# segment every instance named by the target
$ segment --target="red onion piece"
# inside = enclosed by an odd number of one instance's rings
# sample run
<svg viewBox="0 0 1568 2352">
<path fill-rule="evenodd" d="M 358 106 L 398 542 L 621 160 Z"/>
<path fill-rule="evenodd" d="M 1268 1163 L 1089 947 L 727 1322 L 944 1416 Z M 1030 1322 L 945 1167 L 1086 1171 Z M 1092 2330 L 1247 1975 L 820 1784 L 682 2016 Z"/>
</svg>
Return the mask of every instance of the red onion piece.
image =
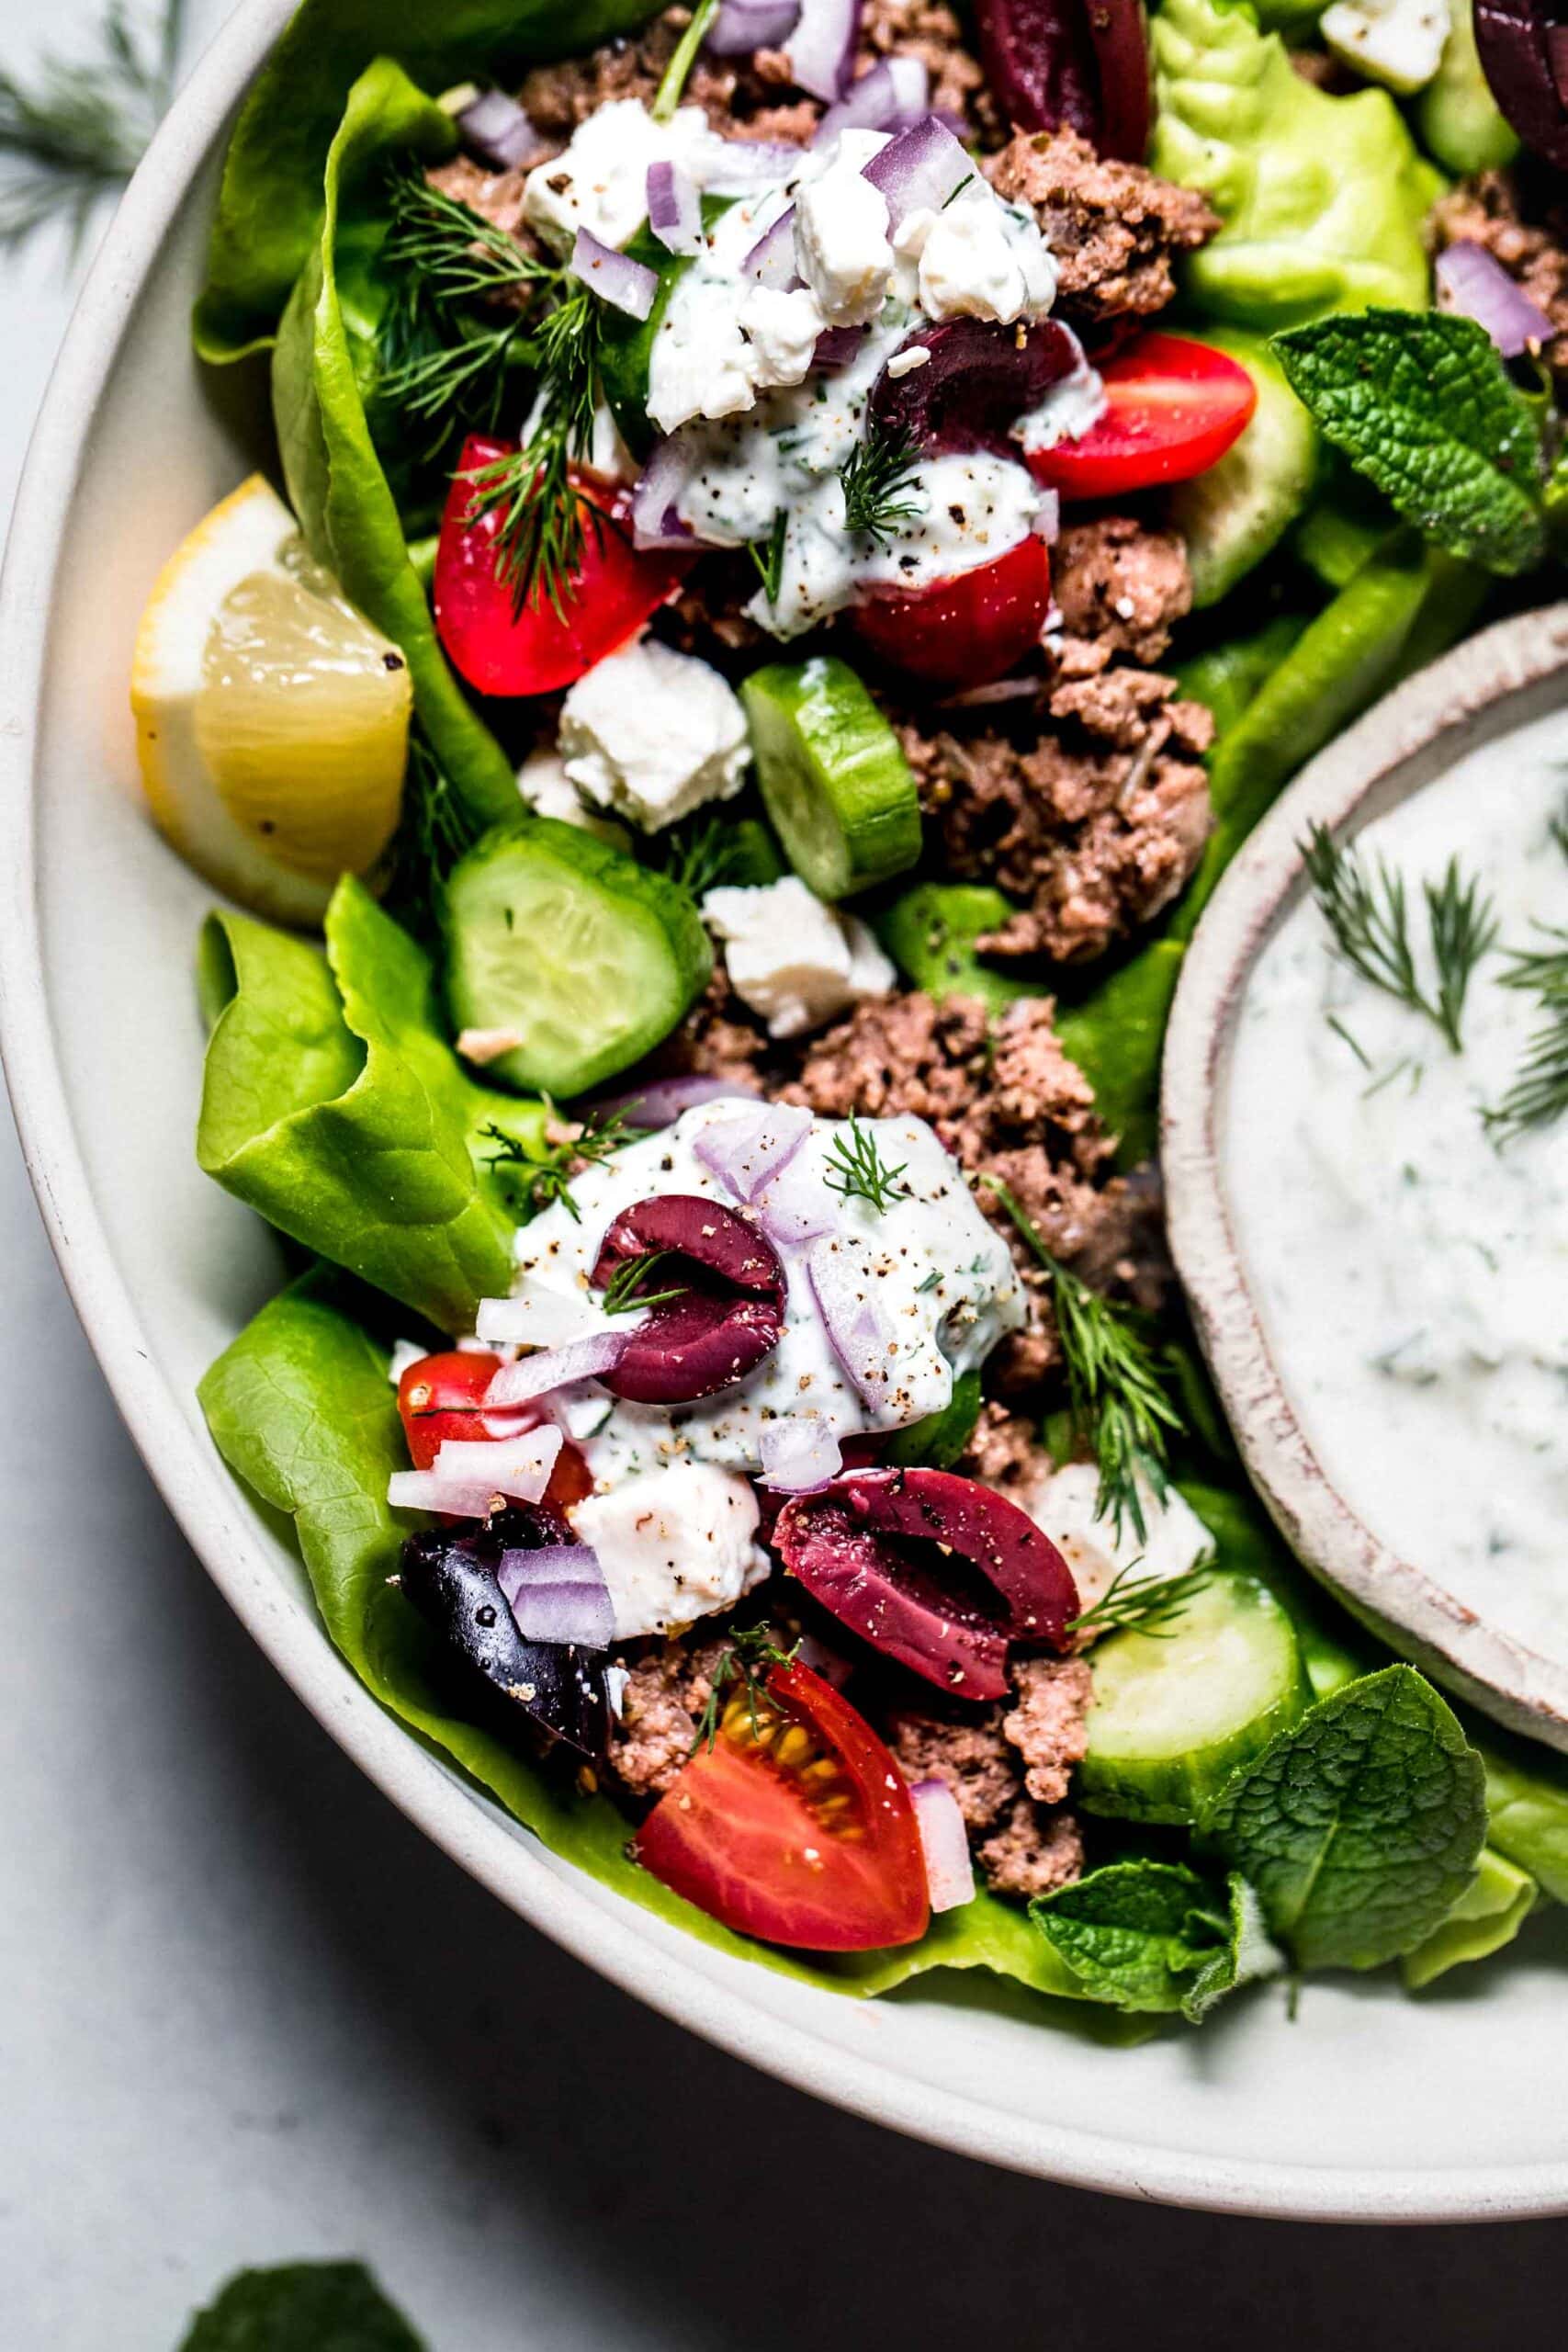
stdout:
<svg viewBox="0 0 1568 2352">
<path fill-rule="evenodd" d="M 440 1479 L 434 1471 L 410 1471 L 391 1474 L 388 1482 L 387 1500 L 391 1509 L 429 1512 L 446 1517 L 482 1519 L 488 1515 L 498 1491 L 494 1487 L 481 1482 L 460 1483 L 452 1479 Z"/>
<path fill-rule="evenodd" d="M 788 45 L 792 75 L 798 86 L 828 104 L 844 97 L 849 86 L 858 40 L 861 8 L 860 0 L 803 0 L 799 19 Z"/>
<path fill-rule="evenodd" d="M 690 456 L 687 447 L 673 435 L 659 442 L 631 496 L 631 516 L 635 547 L 642 550 L 692 548 L 697 544 L 694 531 L 681 519 L 677 503 L 690 478 Z"/>
<path fill-rule="evenodd" d="M 960 1907 L 973 1899 L 976 1891 L 973 1867 L 962 1810 L 951 1787 L 943 1779 L 931 1778 L 911 1785 L 910 1794 L 924 1854 L 932 1914 Z"/>
<path fill-rule="evenodd" d="M 515 1295 L 479 1301 L 476 1320 L 478 1336 L 489 1345 L 549 1348 L 602 1329 L 603 1319 L 594 1303 L 582 1293 L 562 1291 L 526 1276 Z"/>
<path fill-rule="evenodd" d="M 1552 36 L 1562 32 L 1551 0 L 1476 0 L 1473 12 L 1476 45 L 1483 70 L 1497 106 L 1525 145 L 1559 169 L 1568 169 L 1568 96 L 1560 81 L 1562 44 Z"/>
<path fill-rule="evenodd" d="M 626 1341 L 617 1363 L 601 1377 L 613 1395 L 635 1401 L 674 1405 L 718 1393 L 753 1372 L 777 1344 L 784 1329 L 786 1284 L 783 1265 L 769 1239 L 733 1210 L 696 1194 L 664 1194 L 646 1199 L 616 1216 L 605 1235 L 591 1280 L 603 1288 L 622 1264 L 652 1251 L 666 1253 L 653 1286 L 660 1291 L 675 1288 L 680 1295 L 651 1307 Z"/>
<path fill-rule="evenodd" d="M 629 1126 L 653 1132 L 673 1124 L 687 1110 L 719 1099 L 756 1100 L 757 1088 L 736 1080 L 706 1075 L 690 1074 L 649 1080 L 633 1091 L 601 1099 L 594 1108 L 603 1115 L 621 1114 Z"/>
<path fill-rule="evenodd" d="M 659 279 L 656 271 L 607 245 L 585 229 L 578 230 L 570 265 L 571 272 L 605 302 L 639 321 L 648 320 L 658 294 Z"/>
<path fill-rule="evenodd" d="M 1152 76 L 1142 0 L 978 0 L 976 9 L 982 60 L 1005 119 L 1022 130 L 1054 130 L 1066 125 L 1078 131 L 1103 155 L 1136 163 L 1144 161 L 1153 119 Z"/>
<path fill-rule="evenodd" d="M 761 1104 L 705 1125 L 692 1146 L 696 1158 L 716 1176 L 740 1202 L 750 1204 L 799 1149 L 814 1125 L 810 1111 L 784 1104 Z"/>
<path fill-rule="evenodd" d="M 663 158 L 648 166 L 647 191 L 649 223 L 652 233 L 669 252 L 694 257 L 703 244 L 703 226 L 700 194 L 691 175 L 674 162 Z"/>
<path fill-rule="evenodd" d="M 768 228 L 746 255 L 741 266 L 743 273 L 764 287 L 784 292 L 799 283 L 795 250 L 795 209 L 793 204 Z"/>
<path fill-rule="evenodd" d="M 722 57 L 747 56 L 760 48 L 783 46 L 794 30 L 800 15 L 800 0 L 724 0 L 705 39 L 705 47 L 714 55 Z"/>
<path fill-rule="evenodd" d="M 592 1547 L 572 1544 L 505 1550 L 501 1555 L 496 1578 L 524 1639 L 532 1642 L 578 1645 L 591 1648 L 606 1648 L 615 1636 L 615 1611 L 597 1555 Z"/>
<path fill-rule="evenodd" d="M 1551 322 L 1520 288 L 1492 254 L 1474 241 L 1459 240 L 1445 249 L 1434 264 L 1438 308 L 1467 316 L 1483 327 L 1504 357 L 1513 357 L 1552 340 L 1555 331 Z"/>
<path fill-rule="evenodd" d="M 895 1339 L 880 1309 L 876 1278 L 865 1266 L 860 1250 L 850 1237 L 819 1240 L 809 1251 L 807 1266 L 810 1282 L 830 1342 L 859 1396 L 874 1408 L 889 1396 Z"/>
<path fill-rule="evenodd" d="M 527 169 L 548 153 L 551 144 L 514 100 L 497 89 L 484 93 L 454 118 L 464 147 L 480 161 L 502 172 Z"/>
<path fill-rule="evenodd" d="M 724 142 L 723 153 L 705 171 L 705 190 L 712 195 L 743 197 L 784 185 L 799 169 L 806 151 L 799 145 L 782 141 L 731 140 Z"/>
<path fill-rule="evenodd" d="M 1009 438 L 1011 426 L 1043 401 L 1046 392 L 1082 362 L 1082 349 L 1071 331 L 1054 319 L 1036 321 L 1024 327 L 1003 326 L 975 319 L 963 318 L 919 330 L 901 347 L 923 346 L 931 353 L 928 363 L 896 377 L 885 369 L 871 391 L 869 408 L 878 424 L 908 432 L 926 452 L 987 450 L 1017 457 L 1017 447 Z"/>
<path fill-rule="evenodd" d="M 487 1408 L 496 1409 L 516 1405 L 586 1378 L 603 1378 L 615 1369 L 634 1335 L 629 1329 L 590 1335 L 536 1353 L 513 1363 L 501 1366 L 483 1399 Z"/>
<path fill-rule="evenodd" d="M 818 338 L 814 352 L 812 366 L 816 370 L 835 371 L 852 364 L 863 347 L 866 330 L 862 327 L 838 327 L 827 329 Z"/>
<path fill-rule="evenodd" d="M 924 209 L 939 212 L 964 184 L 976 176 L 976 166 L 958 139 L 932 117 L 927 116 L 919 124 L 901 131 L 863 167 L 862 175 L 886 198 L 891 226 L 896 230 L 911 212 Z"/>
<path fill-rule="evenodd" d="M 839 1206 L 823 1182 L 819 1170 L 796 1158 L 784 1164 L 753 1204 L 759 1221 L 772 1240 L 780 1248 L 795 1248 L 835 1232 L 840 1222 Z"/>
<path fill-rule="evenodd" d="M 1060 531 L 1060 493 L 1054 490 L 1046 489 L 1043 492 L 1040 505 L 1031 524 L 1031 533 L 1049 545 L 1055 545 Z"/>
<path fill-rule="evenodd" d="M 929 110 L 930 72 L 923 62 L 911 57 L 883 59 L 851 86 L 846 96 L 826 112 L 812 140 L 813 147 L 827 146 L 847 129 L 897 131 L 923 117 Z"/>
<path fill-rule="evenodd" d="M 483 1484 L 514 1502 L 536 1503 L 541 1500 L 563 1442 L 561 1431 L 551 1424 L 543 1424 L 503 1440 L 446 1440 L 438 1447 L 431 1475 L 463 1485 Z"/>
<path fill-rule="evenodd" d="M 818 1492 L 842 1470 L 842 1453 L 837 1438 L 822 1414 L 807 1413 L 766 1423 L 761 1433 L 761 1485 L 784 1493 Z"/>
</svg>

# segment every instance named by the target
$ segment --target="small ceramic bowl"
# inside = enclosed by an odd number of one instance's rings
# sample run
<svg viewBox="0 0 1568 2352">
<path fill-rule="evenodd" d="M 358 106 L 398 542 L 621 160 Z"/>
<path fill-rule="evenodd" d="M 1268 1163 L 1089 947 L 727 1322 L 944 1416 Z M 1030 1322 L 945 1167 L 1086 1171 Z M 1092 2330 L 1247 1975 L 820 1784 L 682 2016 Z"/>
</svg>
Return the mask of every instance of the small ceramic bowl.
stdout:
<svg viewBox="0 0 1568 2352">
<path fill-rule="evenodd" d="M 1172 1248 L 1211 1369 L 1251 1476 L 1293 1550 L 1363 1621 L 1436 1678 L 1514 1729 L 1568 1749 L 1568 1628 L 1555 1654 L 1530 1647 L 1488 1624 L 1445 1586 L 1440 1563 L 1405 1560 L 1376 1538 L 1337 1491 L 1293 1412 L 1238 1247 L 1222 1158 L 1233 1045 L 1248 979 L 1258 956 L 1306 888 L 1298 843 L 1313 823 L 1351 832 L 1431 782 L 1470 751 L 1568 705 L 1568 603 L 1508 619 L 1471 640 L 1396 691 L 1307 766 L 1238 854 L 1199 926 L 1177 994 L 1164 1064 L 1162 1150 Z"/>
</svg>

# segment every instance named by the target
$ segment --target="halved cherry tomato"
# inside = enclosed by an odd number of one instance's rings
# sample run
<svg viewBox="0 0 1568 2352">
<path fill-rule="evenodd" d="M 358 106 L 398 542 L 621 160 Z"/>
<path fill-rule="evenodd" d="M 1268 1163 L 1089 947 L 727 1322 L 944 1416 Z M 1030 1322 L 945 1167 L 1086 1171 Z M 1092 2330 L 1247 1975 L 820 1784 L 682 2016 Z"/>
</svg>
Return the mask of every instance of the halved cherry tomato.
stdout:
<svg viewBox="0 0 1568 2352">
<path fill-rule="evenodd" d="M 817 1673 L 794 1661 L 773 1665 L 756 1690 L 756 1725 L 746 1687 L 737 1682 L 712 1747 L 701 1747 L 637 1834 L 637 1857 L 661 1882 L 731 1928 L 781 1945 L 824 1951 L 872 1950 L 916 1941 L 929 1924 L 930 1902 L 921 1842 L 908 1790 L 885 1746 L 853 1707 Z"/>
<path fill-rule="evenodd" d="M 538 695 L 569 685 L 639 631 L 676 586 L 693 560 L 677 552 L 638 552 L 632 544 L 624 495 L 594 476 L 575 470 L 572 477 L 583 519 L 583 554 L 574 590 L 564 598 L 561 613 L 541 588 L 517 611 L 512 585 L 497 577 L 496 541 L 502 520 L 499 509 L 471 522 L 474 472 L 515 452 L 517 444 L 469 435 L 444 511 L 434 571 L 434 605 L 438 633 L 451 661 L 467 682 L 483 694 L 510 696 Z"/>
<path fill-rule="evenodd" d="M 986 684 L 1004 676 L 1039 643 L 1050 607 L 1050 561 L 1045 541 L 1032 536 L 990 564 L 908 594 L 876 597 L 855 609 L 854 622 L 858 634 L 887 664 L 935 684 L 955 686 Z"/>
<path fill-rule="evenodd" d="M 1109 405 L 1087 434 L 1030 455 L 1029 463 L 1036 477 L 1071 501 L 1100 499 L 1187 480 L 1206 471 L 1229 449 L 1254 415 L 1258 388 L 1248 371 L 1225 354 L 1190 339 L 1156 333 L 1140 338 L 1100 368 Z"/>
<path fill-rule="evenodd" d="M 477 1442 L 509 1438 L 541 1425 L 547 1416 L 535 1403 L 491 1414 L 483 1411 L 483 1398 L 502 1363 L 498 1356 L 477 1351 L 455 1351 L 429 1355 L 410 1365 L 400 1380 L 398 1401 L 411 1459 L 416 1470 L 429 1470 L 442 1443 L 448 1440 Z M 570 1440 L 564 1440 L 541 1500 L 560 1510 L 583 1499 L 592 1489 L 593 1481 L 582 1453 Z"/>
</svg>

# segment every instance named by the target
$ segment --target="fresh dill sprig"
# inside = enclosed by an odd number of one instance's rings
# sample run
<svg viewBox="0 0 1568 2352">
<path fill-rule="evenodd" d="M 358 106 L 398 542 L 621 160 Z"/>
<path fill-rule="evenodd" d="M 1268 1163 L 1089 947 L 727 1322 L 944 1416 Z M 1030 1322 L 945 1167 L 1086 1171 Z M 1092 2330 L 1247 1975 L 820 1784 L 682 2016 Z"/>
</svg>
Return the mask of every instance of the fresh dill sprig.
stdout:
<svg viewBox="0 0 1568 2352">
<path fill-rule="evenodd" d="M 1170 1638 L 1170 1629 L 1216 1572 L 1212 1562 L 1206 1562 L 1172 1577 L 1135 1573 L 1142 1562 L 1134 1562 L 1119 1572 L 1099 1601 L 1068 1622 L 1067 1632 L 1095 1641 L 1117 1632 L 1136 1631 L 1152 1638 Z"/>
<path fill-rule="evenodd" d="M 720 6 L 720 0 L 701 0 L 671 57 L 649 110 L 653 120 L 665 124 L 672 119 L 680 105 L 690 73 Z"/>
<path fill-rule="evenodd" d="M 659 861 L 660 870 L 698 901 L 709 890 L 726 884 L 746 855 L 746 843 L 736 838 L 734 828 L 711 811 L 687 824 L 671 827 L 665 838 Z"/>
<path fill-rule="evenodd" d="M 768 540 L 764 543 L 748 542 L 748 551 L 761 581 L 764 597 L 771 606 L 776 605 L 782 584 L 789 519 L 787 510 L 782 508 L 777 511 Z"/>
<path fill-rule="evenodd" d="M 433 936 L 437 927 L 437 907 L 442 887 L 454 865 L 473 846 L 483 828 L 458 798 L 428 742 L 416 725 L 411 734 L 399 827 L 392 847 L 392 876 L 387 889 L 387 902 L 408 929 L 423 940 Z"/>
<path fill-rule="evenodd" d="M 1337 844 L 1325 826 L 1314 825 L 1301 846 L 1309 881 L 1339 953 L 1366 980 L 1434 1023 L 1453 1052 L 1461 1050 L 1462 1016 L 1470 982 L 1477 965 L 1496 942 L 1497 926 L 1492 904 L 1474 877 L 1461 879 L 1457 859 L 1450 859 L 1440 884 L 1422 883 L 1437 983 L 1435 997 L 1427 994 L 1418 976 L 1410 931 L 1410 912 L 1404 879 L 1381 861 L 1368 867 L 1353 849 Z"/>
<path fill-rule="evenodd" d="M 590 454 L 599 392 L 602 334 L 599 307 L 587 288 L 574 282 L 537 327 L 536 337 L 540 381 L 530 434 L 522 447 L 468 476 L 476 492 L 468 514 L 472 522 L 495 512 L 501 518 L 495 539 L 497 577 L 512 588 L 515 613 L 547 599 L 561 616 L 570 586 L 582 565 L 586 517 L 601 545 L 605 523 L 598 509 L 580 498 L 570 477 L 571 466 Z"/>
<path fill-rule="evenodd" d="M 1161 1501 L 1168 1490 L 1168 1432 L 1182 1430 L 1182 1419 L 1165 1391 L 1159 1360 L 1134 1311 L 1097 1292 L 1055 1256 L 1010 1189 L 998 1179 L 987 1173 L 982 1180 L 992 1191 L 1034 1255 L 1052 1277 L 1054 1305 L 1065 1357 L 1073 1424 L 1095 1450 L 1099 1471 L 1096 1515 L 1109 1521 L 1118 1540 L 1129 1521 L 1141 1543 L 1148 1539 L 1142 1490 L 1145 1485 Z"/>
<path fill-rule="evenodd" d="M 519 1139 L 491 1121 L 479 1132 L 494 1148 L 484 1156 L 491 1170 L 507 1170 L 514 1175 L 523 1216 L 526 1221 L 558 1201 L 576 1223 L 581 1221 L 581 1212 L 570 1190 L 583 1162 L 598 1164 L 639 1136 L 641 1131 L 630 1125 L 622 1112 L 592 1115 L 574 1136 L 540 1152 L 529 1150 Z M 555 1117 L 555 1104 L 545 1096 L 546 1110 Z"/>
<path fill-rule="evenodd" d="M 919 462 L 918 447 L 907 429 L 873 424 L 840 469 L 840 480 L 844 496 L 846 530 L 868 535 L 883 547 L 906 524 L 919 520 L 925 510 L 924 498 L 915 491 L 913 477 Z"/>
<path fill-rule="evenodd" d="M 644 1287 L 658 1267 L 673 1254 L 669 1249 L 645 1250 L 619 1263 L 602 1294 L 601 1306 L 605 1315 L 620 1315 L 669 1303 L 688 1295 L 681 1284 L 658 1292 L 647 1292 Z"/>
<path fill-rule="evenodd" d="M 432 455 L 458 419 L 471 431 L 494 431 L 500 420 L 510 361 L 525 354 L 536 297 L 559 290 L 564 275 L 558 265 L 542 263 L 459 199 L 433 186 L 418 169 L 401 162 L 389 170 L 387 186 L 391 223 L 380 257 L 392 283 L 379 334 L 379 397 L 412 420 L 437 429 Z"/>
<path fill-rule="evenodd" d="M 125 0 L 111 0 L 96 30 L 96 53 L 72 60 L 48 54 L 39 62 L 29 83 L 13 72 L 0 71 L 0 247 L 12 249 L 50 220 L 67 220 L 73 253 L 79 246 L 100 198 L 118 191 L 133 173 L 174 94 L 185 0 L 166 0 L 155 25 L 136 30 Z"/>
<path fill-rule="evenodd" d="M 874 1136 L 852 1114 L 848 1136 L 837 1138 L 828 1153 L 824 1179 L 829 1188 L 842 1199 L 860 1198 L 866 1200 L 877 1214 L 885 1214 L 898 1196 L 897 1180 L 904 1174 L 907 1162 L 889 1168 L 881 1157 Z"/>
<path fill-rule="evenodd" d="M 767 1673 L 773 1667 L 792 1664 L 799 1646 L 798 1642 L 786 1651 L 778 1646 L 766 1624 L 732 1630 L 729 1647 L 719 1659 L 712 1674 L 708 1697 L 700 1716 L 691 1755 L 705 1747 L 711 1752 L 716 1740 L 726 1709 L 726 1694 L 736 1681 L 743 1683 L 753 1737 L 761 1737 L 761 1721 L 759 1702 Z"/>
<path fill-rule="evenodd" d="M 1528 1129 L 1550 1125 L 1568 1111 L 1568 929 L 1540 926 L 1550 945 L 1537 950 L 1510 952 L 1508 970 L 1501 977 L 1503 986 L 1535 995 L 1543 1018 L 1528 1042 L 1520 1069 L 1500 1103 L 1483 1114 L 1484 1124 L 1495 1141 L 1503 1144 Z"/>
</svg>

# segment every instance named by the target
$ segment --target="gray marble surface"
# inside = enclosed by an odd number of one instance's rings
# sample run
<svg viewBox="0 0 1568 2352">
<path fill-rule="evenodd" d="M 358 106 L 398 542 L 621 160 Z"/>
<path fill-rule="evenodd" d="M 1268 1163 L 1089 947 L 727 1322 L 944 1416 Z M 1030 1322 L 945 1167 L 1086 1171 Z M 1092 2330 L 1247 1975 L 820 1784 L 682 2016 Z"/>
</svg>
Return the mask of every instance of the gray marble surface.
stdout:
<svg viewBox="0 0 1568 2352">
<path fill-rule="evenodd" d="M 1235 2346 L 1496 2347 L 1560 2335 L 1568 2226 L 1554 2223 L 1409 2233 L 1269 2225 L 1131 2207 L 1012 2178 L 891 2137 L 747 2072 L 603 1984 L 476 1890 L 361 1780 L 260 1658 L 180 1541 L 121 1430 L 57 1281 L 8 1131 L 0 1141 L 0 1323 L 11 1361 L 0 1601 L 0 2352 L 171 2352 L 188 2310 L 240 2263 L 355 2253 L 371 2261 L 441 2352 L 546 2352 L 934 2346 L 973 2335 L 1069 2352 L 1156 2343 L 1177 2352 Z M 67 309 L 65 255 L 43 246 L 0 272 L 0 498 L 8 506 L 28 423 Z M 0 0 L 0 64 L 31 55 L 40 12 Z M 99 0 L 61 0 L 49 19 L 71 33 Z M 192 12 L 198 35 L 223 12 L 213 0 Z"/>
</svg>

